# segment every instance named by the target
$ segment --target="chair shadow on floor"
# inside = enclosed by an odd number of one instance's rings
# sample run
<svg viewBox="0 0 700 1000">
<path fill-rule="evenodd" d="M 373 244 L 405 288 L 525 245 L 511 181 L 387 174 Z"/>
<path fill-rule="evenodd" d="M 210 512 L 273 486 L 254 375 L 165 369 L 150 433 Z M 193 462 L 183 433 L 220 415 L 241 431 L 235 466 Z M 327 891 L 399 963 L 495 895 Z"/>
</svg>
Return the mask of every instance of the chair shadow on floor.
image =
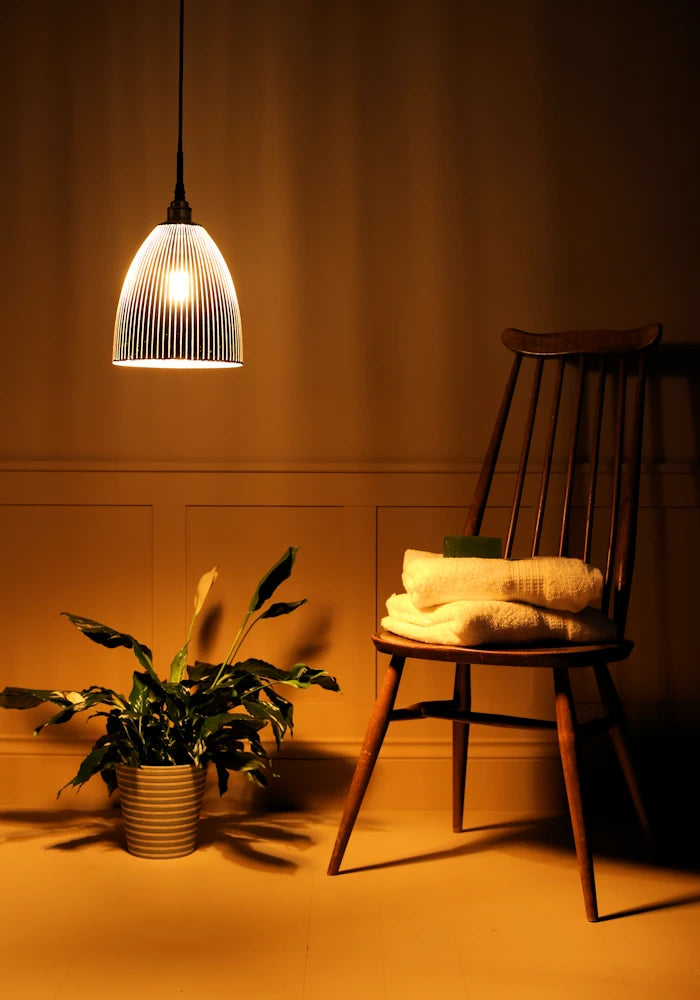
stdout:
<svg viewBox="0 0 700 1000">
<path fill-rule="evenodd" d="M 463 833 L 450 835 L 461 840 L 455 846 L 343 868 L 339 876 L 405 867 L 474 855 L 497 849 L 526 858 L 529 864 L 538 858 L 551 865 L 554 855 L 569 855 L 574 859 L 574 847 L 568 815 L 546 816 L 505 821 L 474 826 L 469 824 L 469 815 L 467 811 Z M 596 855 L 603 859 L 633 867 L 641 872 L 662 869 L 689 872 L 700 871 L 697 846 L 700 841 L 700 819 L 671 822 L 656 825 L 656 840 L 652 854 L 639 834 L 634 816 L 616 816 L 611 824 L 609 811 L 599 816 L 590 816 L 590 825 Z M 652 899 L 646 904 L 600 915 L 599 921 L 610 920 L 700 903 L 700 891 L 662 899 Z M 360 828 L 368 829 L 371 821 L 360 823 Z"/>
<path fill-rule="evenodd" d="M 700 789 L 693 771 L 697 726 L 695 720 L 685 726 L 676 720 L 671 725 L 639 727 L 635 733 L 634 746 L 654 836 L 651 852 L 639 829 L 621 777 L 613 765 L 612 752 L 604 740 L 592 742 L 581 772 L 590 808 L 588 818 L 592 846 L 596 859 L 636 869 L 643 880 L 644 873 L 665 870 L 689 874 L 700 873 Z M 350 866 L 341 870 L 340 875 L 403 867 L 478 854 L 495 848 L 526 859 L 530 865 L 535 859 L 551 865 L 567 854 L 573 862 L 574 847 L 569 817 L 566 813 L 478 825 L 472 823 L 467 809 L 463 834 L 453 834 L 445 817 L 445 835 L 453 838 L 452 846 L 402 857 L 386 857 L 366 864 Z M 653 884 L 648 904 L 600 914 L 600 920 L 611 920 L 700 903 L 700 891 L 667 898 L 653 899 Z M 378 827 L 371 813 L 360 820 L 360 830 L 382 833 L 389 827 Z"/>
</svg>

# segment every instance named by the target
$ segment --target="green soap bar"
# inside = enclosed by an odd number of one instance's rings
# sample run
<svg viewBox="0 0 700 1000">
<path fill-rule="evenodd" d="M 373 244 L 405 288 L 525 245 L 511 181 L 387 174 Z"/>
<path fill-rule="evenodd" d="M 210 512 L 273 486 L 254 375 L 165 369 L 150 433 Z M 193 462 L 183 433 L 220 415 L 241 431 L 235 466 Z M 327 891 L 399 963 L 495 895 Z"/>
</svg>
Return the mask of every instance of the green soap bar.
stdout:
<svg viewBox="0 0 700 1000">
<path fill-rule="evenodd" d="M 443 557 L 463 557 L 502 558 L 502 539 L 493 537 L 460 535 L 456 536 L 444 536 Z"/>
</svg>

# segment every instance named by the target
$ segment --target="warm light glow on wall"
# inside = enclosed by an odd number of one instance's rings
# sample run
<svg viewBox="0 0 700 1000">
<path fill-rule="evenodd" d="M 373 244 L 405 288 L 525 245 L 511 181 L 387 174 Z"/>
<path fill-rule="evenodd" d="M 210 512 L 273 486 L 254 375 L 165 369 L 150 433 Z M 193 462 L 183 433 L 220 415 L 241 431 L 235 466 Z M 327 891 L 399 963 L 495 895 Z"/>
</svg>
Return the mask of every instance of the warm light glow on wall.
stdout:
<svg viewBox="0 0 700 1000">
<path fill-rule="evenodd" d="M 205 229 L 196 224 L 179 222 L 158 224 L 140 247 L 128 271 L 122 289 L 115 322 L 113 362 L 123 366 L 158 368 L 210 368 L 233 367 L 242 365 L 241 324 L 236 292 L 224 258 Z"/>
</svg>

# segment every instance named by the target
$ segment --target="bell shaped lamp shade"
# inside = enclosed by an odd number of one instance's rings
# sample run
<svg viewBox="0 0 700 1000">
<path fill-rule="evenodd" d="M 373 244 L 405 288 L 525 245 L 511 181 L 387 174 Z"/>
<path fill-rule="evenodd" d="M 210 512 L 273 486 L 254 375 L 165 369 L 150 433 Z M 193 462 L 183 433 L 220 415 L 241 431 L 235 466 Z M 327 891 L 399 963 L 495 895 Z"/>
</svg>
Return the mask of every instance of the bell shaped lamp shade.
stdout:
<svg viewBox="0 0 700 1000">
<path fill-rule="evenodd" d="M 242 365 L 241 321 L 235 288 L 226 263 L 216 244 L 203 227 L 189 221 L 170 221 L 156 226 L 138 250 L 126 275 L 118 305 L 114 332 L 113 363 L 117 366 L 172 369 L 185 368 L 230 368 Z"/>
</svg>

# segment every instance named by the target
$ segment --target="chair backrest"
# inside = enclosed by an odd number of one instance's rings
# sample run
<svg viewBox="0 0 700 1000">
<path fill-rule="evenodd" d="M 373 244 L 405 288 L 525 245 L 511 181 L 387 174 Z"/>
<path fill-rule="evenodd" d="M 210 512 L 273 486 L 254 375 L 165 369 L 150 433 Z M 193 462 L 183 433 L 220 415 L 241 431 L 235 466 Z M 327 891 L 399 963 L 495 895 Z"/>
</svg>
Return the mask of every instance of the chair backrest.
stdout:
<svg viewBox="0 0 700 1000">
<path fill-rule="evenodd" d="M 654 324 L 627 331 L 598 330 L 535 334 L 509 328 L 501 339 L 515 357 L 463 533 L 477 536 L 490 506 L 494 473 L 502 468 L 513 424 L 521 441 L 512 447 L 510 469 L 513 486 L 507 529 L 504 533 L 504 556 L 550 554 L 577 556 L 600 567 L 605 579 L 602 607 L 624 632 L 634 560 L 639 487 L 647 353 L 661 338 L 661 325 Z"/>
</svg>

